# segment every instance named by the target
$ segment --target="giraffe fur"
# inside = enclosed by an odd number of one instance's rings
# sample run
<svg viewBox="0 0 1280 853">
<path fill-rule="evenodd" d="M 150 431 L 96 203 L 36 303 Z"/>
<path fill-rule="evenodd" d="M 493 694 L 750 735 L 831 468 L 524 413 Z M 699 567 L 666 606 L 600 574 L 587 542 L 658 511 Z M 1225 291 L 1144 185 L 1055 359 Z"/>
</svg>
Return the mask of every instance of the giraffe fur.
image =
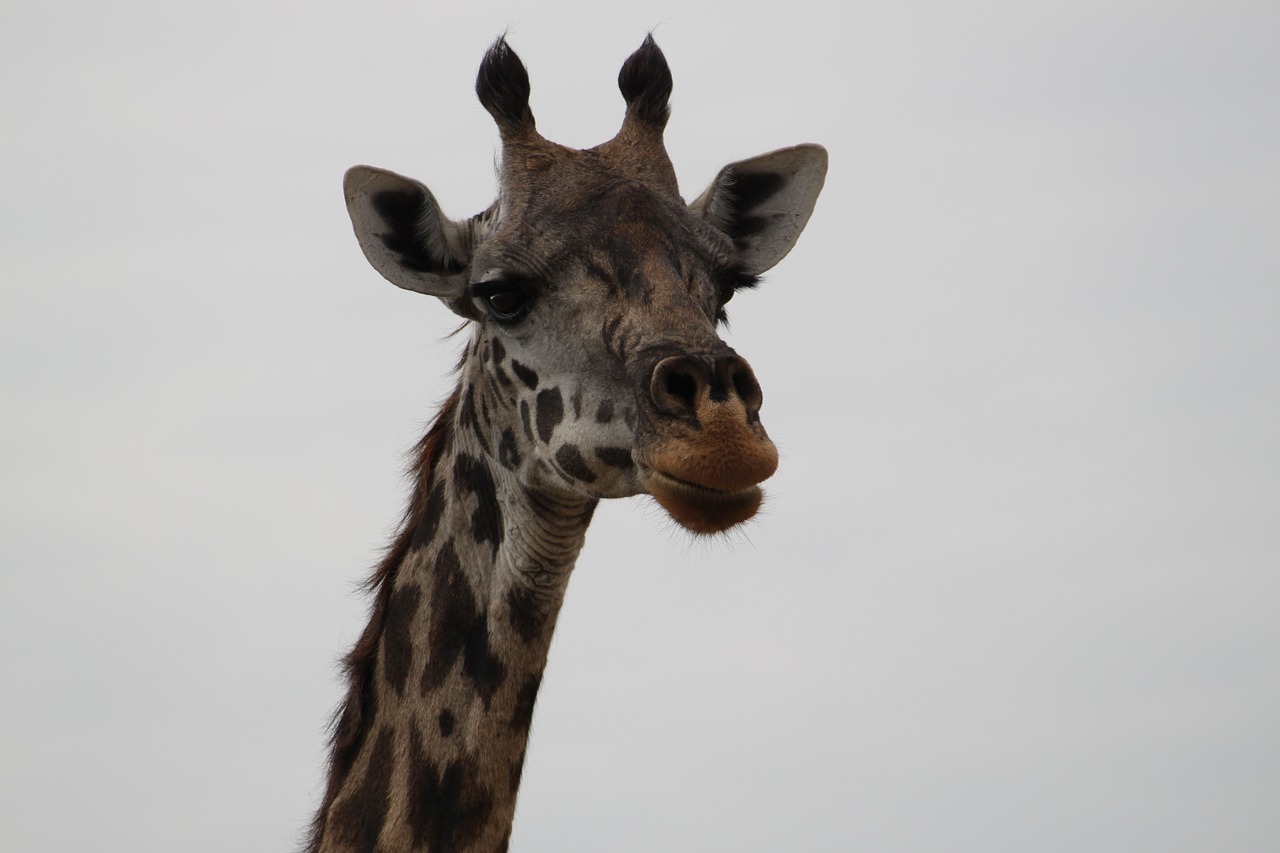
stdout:
<svg viewBox="0 0 1280 853">
<path fill-rule="evenodd" d="M 598 500 L 649 494 L 682 526 L 700 535 L 723 531 L 754 516 L 778 456 L 758 416 L 764 397 L 750 365 L 719 337 L 729 299 L 785 256 L 808 221 L 826 173 L 826 152 L 817 145 L 798 146 L 729 165 L 693 204 L 682 200 L 662 139 L 673 85 L 669 67 L 651 36 L 624 64 L 618 79 L 628 110 L 617 136 L 596 148 L 575 151 L 541 138 L 530 107 L 528 71 L 502 38 L 489 49 L 477 77 L 477 96 L 497 123 L 503 143 L 497 202 L 469 220 L 449 220 L 427 187 L 409 178 L 364 165 L 348 170 L 343 187 L 358 242 L 373 267 L 395 285 L 439 299 L 470 327 L 455 388 L 416 449 L 412 496 L 399 532 L 369 584 L 374 599 L 369 623 L 345 661 L 349 692 L 335 719 L 328 783 L 306 849 L 312 853 L 502 851 L 508 846 L 533 711 L 565 591 Z"/>
</svg>

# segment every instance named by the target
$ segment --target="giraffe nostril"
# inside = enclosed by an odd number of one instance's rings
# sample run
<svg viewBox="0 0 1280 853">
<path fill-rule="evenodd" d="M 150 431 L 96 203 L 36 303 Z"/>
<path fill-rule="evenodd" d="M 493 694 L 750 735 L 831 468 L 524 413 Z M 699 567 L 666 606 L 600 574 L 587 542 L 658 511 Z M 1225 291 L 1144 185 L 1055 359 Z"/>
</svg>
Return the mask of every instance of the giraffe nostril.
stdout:
<svg viewBox="0 0 1280 853">
<path fill-rule="evenodd" d="M 695 412 L 699 396 L 710 378 L 710 367 L 697 359 L 676 356 L 663 359 L 654 368 L 650 388 L 652 399 L 659 409 L 675 416 L 691 415 Z"/>
<path fill-rule="evenodd" d="M 664 381 L 664 387 L 667 393 L 690 409 L 695 408 L 698 383 L 694 378 L 686 373 L 673 371 L 666 374 Z"/>
<path fill-rule="evenodd" d="M 749 420 L 755 420 L 762 403 L 762 390 L 749 364 L 736 354 L 728 353 L 710 360 L 694 356 L 676 356 L 663 359 L 653 367 L 650 389 L 652 399 L 659 409 L 671 415 L 682 416 L 694 414 L 705 401 L 701 398 L 705 392 L 709 392 L 709 402 L 720 405 L 734 399 L 741 404 Z"/>
<path fill-rule="evenodd" d="M 751 369 L 743 361 L 732 373 L 731 379 L 734 390 L 748 412 L 754 414 L 758 412 L 762 404 L 762 390 Z"/>
</svg>

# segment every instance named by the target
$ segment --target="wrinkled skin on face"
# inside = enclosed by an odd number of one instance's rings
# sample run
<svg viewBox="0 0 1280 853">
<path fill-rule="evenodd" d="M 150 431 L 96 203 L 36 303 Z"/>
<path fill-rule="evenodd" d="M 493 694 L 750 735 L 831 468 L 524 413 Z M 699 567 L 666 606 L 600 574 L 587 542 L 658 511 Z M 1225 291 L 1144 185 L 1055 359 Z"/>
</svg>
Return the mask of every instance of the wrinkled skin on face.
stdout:
<svg viewBox="0 0 1280 853">
<path fill-rule="evenodd" d="M 438 297 L 475 325 L 461 371 L 461 413 L 503 467 L 531 486 L 607 498 L 649 493 L 684 527 L 698 533 L 717 533 L 752 517 L 761 503 L 760 483 L 775 471 L 778 455 L 759 418 L 763 395 L 749 364 L 724 343 L 716 331 L 728 299 L 787 254 L 808 219 L 825 176 L 826 154 L 819 146 L 798 146 L 727 166 L 708 190 L 690 205 L 681 200 L 661 139 L 672 81 L 661 53 L 650 39 L 624 66 L 619 82 L 629 106 L 624 126 L 613 140 L 584 152 L 555 145 L 537 134 L 528 105 L 528 79 L 520 62 L 500 41 L 482 65 L 478 91 L 503 135 L 500 199 L 487 212 L 462 222 L 447 220 L 427 188 L 408 178 L 365 166 L 349 170 L 345 183 L 348 207 L 365 255 L 380 273 L 402 287 Z"/>
</svg>

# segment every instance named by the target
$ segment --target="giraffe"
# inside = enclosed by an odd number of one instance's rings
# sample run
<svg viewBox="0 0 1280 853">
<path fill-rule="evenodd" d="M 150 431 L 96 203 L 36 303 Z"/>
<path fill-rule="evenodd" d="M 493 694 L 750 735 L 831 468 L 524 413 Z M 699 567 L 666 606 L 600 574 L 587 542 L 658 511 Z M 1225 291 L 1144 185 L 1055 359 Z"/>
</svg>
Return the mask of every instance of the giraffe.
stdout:
<svg viewBox="0 0 1280 853">
<path fill-rule="evenodd" d="M 533 709 L 562 598 L 598 500 L 648 493 L 682 526 L 696 534 L 714 534 L 750 519 L 761 505 L 760 483 L 774 472 L 778 456 L 759 419 L 762 391 L 749 365 L 719 338 L 727 301 L 786 255 L 809 219 L 825 176 L 827 157 L 820 145 L 802 145 L 731 164 L 690 204 L 682 200 L 663 141 L 673 77 L 651 35 L 624 63 L 618 78 L 627 113 L 615 138 L 589 150 L 570 149 L 545 140 L 534 127 L 527 70 L 502 37 L 489 48 L 478 71 L 477 95 L 500 129 L 499 199 L 483 213 L 461 221 L 446 219 L 431 192 L 415 180 L 369 166 L 353 166 L 343 179 L 346 202 L 359 245 L 376 272 L 400 287 L 437 298 L 466 321 L 471 333 L 458 368 L 458 383 L 419 443 L 411 473 L 414 489 L 399 532 L 368 584 L 374 598 L 370 621 L 345 661 L 349 692 L 335 717 L 328 783 L 306 848 L 313 853 L 368 851 L 491 851 L 507 849 Z"/>
</svg>

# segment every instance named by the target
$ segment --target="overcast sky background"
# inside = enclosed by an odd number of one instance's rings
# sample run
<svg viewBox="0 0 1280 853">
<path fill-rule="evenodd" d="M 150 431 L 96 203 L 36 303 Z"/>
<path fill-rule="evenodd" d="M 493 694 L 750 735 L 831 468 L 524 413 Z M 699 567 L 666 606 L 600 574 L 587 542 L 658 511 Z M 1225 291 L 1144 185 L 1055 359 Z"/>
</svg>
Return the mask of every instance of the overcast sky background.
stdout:
<svg viewBox="0 0 1280 853">
<path fill-rule="evenodd" d="M 725 541 L 690 541 L 645 498 L 602 505 L 570 588 L 539 703 L 512 846 L 515 851 L 1276 851 L 1280 832 L 1280 4 L 1265 2 L 630 2 L 41 2 L 0 9 L 0 483 L 0 849 L 12 852 L 293 850 L 321 794 L 326 723 L 342 692 L 335 664 L 363 628 L 367 600 L 355 591 L 389 538 L 405 499 L 404 456 L 445 394 L 460 343 L 443 306 L 385 283 L 360 256 L 341 199 L 342 171 L 363 162 L 417 176 L 459 218 L 490 204 L 497 133 L 471 88 L 482 51 L 503 30 L 530 69 L 539 130 L 560 143 L 586 148 L 613 136 L 624 110 L 615 82 L 619 65 L 653 27 L 675 73 L 668 146 L 687 197 L 697 195 L 723 164 L 797 142 L 822 142 L 832 157 L 827 186 L 797 251 L 732 307 L 730 343 L 751 360 L 765 391 L 764 421 L 784 454 L 763 518 Z"/>
</svg>

